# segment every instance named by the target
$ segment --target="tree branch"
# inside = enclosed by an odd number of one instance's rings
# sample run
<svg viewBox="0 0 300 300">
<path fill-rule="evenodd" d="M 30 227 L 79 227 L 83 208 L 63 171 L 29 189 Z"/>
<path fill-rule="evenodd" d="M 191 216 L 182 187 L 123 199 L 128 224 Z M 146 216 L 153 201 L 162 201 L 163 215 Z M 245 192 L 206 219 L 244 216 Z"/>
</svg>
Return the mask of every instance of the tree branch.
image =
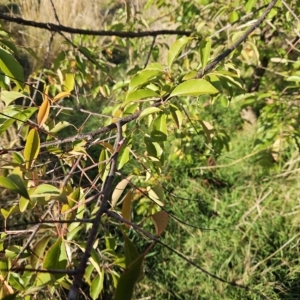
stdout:
<svg viewBox="0 0 300 300">
<path fill-rule="evenodd" d="M 30 20 L 26 20 L 20 17 L 14 17 L 4 14 L 0 13 L 0 19 L 26 26 L 44 29 L 49 31 L 58 32 L 64 32 L 74 34 L 79 34 L 97 36 L 114 36 L 126 38 L 138 38 L 150 36 L 155 37 L 159 35 L 179 35 L 190 36 L 192 33 L 192 31 L 176 30 L 164 30 L 136 32 L 129 31 L 125 32 L 119 31 L 92 30 L 87 30 L 76 28 L 69 27 L 62 25 L 58 25 L 51 23 L 47 23 L 37 22 Z"/>
<path fill-rule="evenodd" d="M 101 218 L 103 214 L 107 212 L 108 201 L 110 200 L 112 192 L 112 187 L 117 167 L 117 162 L 118 156 L 122 143 L 122 126 L 120 122 L 112 124 L 117 128 L 117 135 L 114 146 L 114 152 L 111 156 L 110 161 L 110 170 L 108 175 L 103 185 L 102 193 L 100 196 L 101 200 L 101 204 L 93 222 L 92 228 L 91 228 L 88 240 L 86 244 L 85 251 L 83 256 L 75 273 L 73 283 L 68 295 L 68 300 L 75 300 L 78 298 L 79 290 L 82 284 L 82 280 L 86 269 L 88 260 L 91 254 L 92 248 L 97 236 L 98 230 L 100 226 L 101 222 Z"/>
<path fill-rule="evenodd" d="M 198 73 L 197 78 L 200 78 L 204 76 L 207 72 L 212 70 L 218 63 L 224 59 L 233 51 L 246 40 L 251 33 L 258 27 L 260 26 L 263 21 L 264 21 L 271 10 L 275 5 L 278 0 L 272 0 L 269 4 L 266 9 L 262 15 L 245 33 L 230 47 L 218 56 L 209 64 L 203 69 L 201 69 Z"/>
</svg>

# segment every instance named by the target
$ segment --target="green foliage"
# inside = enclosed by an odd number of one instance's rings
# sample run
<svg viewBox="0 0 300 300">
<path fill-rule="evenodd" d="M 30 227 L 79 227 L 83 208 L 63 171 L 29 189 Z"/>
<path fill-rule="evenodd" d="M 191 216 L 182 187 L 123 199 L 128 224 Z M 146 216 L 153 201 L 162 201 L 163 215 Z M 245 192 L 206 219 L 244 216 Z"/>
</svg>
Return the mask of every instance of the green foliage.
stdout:
<svg viewBox="0 0 300 300">
<path fill-rule="evenodd" d="M 74 35 L 72 41 L 67 38 L 61 51 L 53 54 L 51 65 L 36 70 L 24 80 L 23 70 L 17 59 L 19 46 L 7 32 L 1 29 L 0 50 L 1 87 L 0 136 L 6 139 L 1 149 L 0 185 L 3 189 L 1 211 L 3 223 L 0 242 L 0 299 L 26 299 L 63 297 L 69 290 L 74 291 L 73 280 L 82 273 L 82 299 L 131 299 L 150 296 L 159 299 L 261 299 L 263 294 L 272 299 L 290 298 L 297 293 L 298 252 L 297 211 L 297 177 L 287 181 L 286 177 L 297 171 L 299 146 L 299 115 L 297 103 L 300 77 L 298 55 L 279 35 L 285 35 L 289 40 L 293 35 L 294 22 L 290 10 L 280 4 L 269 13 L 267 23 L 251 33 L 246 42 L 227 54 L 224 50 L 232 46 L 245 31 L 265 8 L 264 1 L 231 2 L 187 1 L 149 1 L 141 11 L 132 3 L 110 8 L 114 11 L 106 25 L 107 30 L 138 32 L 149 31 L 158 21 L 166 28 L 173 26 L 190 32 L 171 41 L 159 37 L 131 39 L 114 36 L 104 40 L 86 35 Z M 254 112 L 257 122 L 245 127 L 239 110 Z M 221 54 L 225 57 L 213 68 L 207 68 Z M 160 241 L 174 250 L 169 253 Z M 223 280 L 208 276 L 203 269 Z M 15 135 L 13 140 L 8 139 L 13 131 Z"/>
</svg>

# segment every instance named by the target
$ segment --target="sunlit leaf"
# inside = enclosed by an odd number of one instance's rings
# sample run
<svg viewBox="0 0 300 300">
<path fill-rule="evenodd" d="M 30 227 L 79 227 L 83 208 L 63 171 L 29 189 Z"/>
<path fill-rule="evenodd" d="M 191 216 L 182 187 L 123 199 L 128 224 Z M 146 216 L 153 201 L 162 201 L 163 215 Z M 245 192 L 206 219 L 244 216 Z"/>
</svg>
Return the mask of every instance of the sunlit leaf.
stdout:
<svg viewBox="0 0 300 300">
<path fill-rule="evenodd" d="M 37 269 L 39 265 L 42 265 L 44 257 L 44 253 L 48 243 L 51 237 L 51 235 L 49 235 L 42 238 L 35 244 L 31 250 L 32 254 L 30 259 L 31 267 L 35 269 Z"/>
<path fill-rule="evenodd" d="M 50 283 L 55 281 L 55 279 L 54 275 L 53 275 L 49 273 L 40 273 L 42 272 L 38 273 L 36 278 L 35 283 L 34 285 L 38 287 L 43 286 Z"/>
<path fill-rule="evenodd" d="M 48 132 L 52 133 L 56 133 L 69 126 L 71 126 L 71 124 L 69 122 L 65 121 L 61 121 L 59 122 Z"/>
<path fill-rule="evenodd" d="M 132 79 L 129 84 L 129 91 L 132 91 L 142 86 L 150 83 L 153 79 L 157 78 L 163 74 L 164 72 L 164 71 L 156 69 L 145 69 L 136 74 Z"/>
<path fill-rule="evenodd" d="M 163 112 L 160 116 L 153 121 L 152 126 L 153 130 L 159 131 L 167 135 L 167 127 L 166 114 L 164 113 Z"/>
<path fill-rule="evenodd" d="M 24 182 L 20 176 L 16 174 L 11 174 L 7 177 L 3 176 L 0 176 L 0 186 L 17 193 L 27 199 L 30 200 L 30 198 L 26 187 Z"/>
<path fill-rule="evenodd" d="M 182 113 L 181 112 L 178 108 L 178 107 L 172 104 L 170 106 L 170 110 L 172 118 L 176 125 L 178 129 L 181 127 L 183 119 Z"/>
<path fill-rule="evenodd" d="M 145 109 L 144 109 L 138 118 L 138 120 L 142 118 L 151 114 L 153 114 L 161 111 L 162 110 L 157 107 L 149 107 Z"/>
<path fill-rule="evenodd" d="M 74 89 L 75 85 L 75 83 L 74 74 L 70 73 L 69 73 L 65 75 L 64 84 L 64 86 L 63 87 L 65 92 L 69 92 L 69 93 Z"/>
<path fill-rule="evenodd" d="M 109 170 L 109 166 L 105 161 L 109 159 L 109 155 L 107 150 L 106 149 L 102 149 L 104 150 L 101 150 L 99 158 L 99 168 L 98 166 L 100 176 L 103 181 L 105 180 L 108 174 Z"/>
<path fill-rule="evenodd" d="M 1 100 L 5 103 L 6 107 L 12 102 L 17 99 L 26 97 L 26 96 L 19 92 L 13 91 L 1 91 Z"/>
<path fill-rule="evenodd" d="M 151 99 L 158 99 L 160 98 L 158 94 L 155 92 L 149 89 L 139 89 L 127 94 L 125 101 L 124 100 L 123 105 L 128 104 L 126 103 L 138 101 L 150 98 Z"/>
<path fill-rule="evenodd" d="M 18 88 L 19 89 L 23 89 L 24 83 L 24 72 L 22 67 L 18 61 L 8 52 L 0 48 L 0 69 L 15 83 Z"/>
<path fill-rule="evenodd" d="M 163 188 L 159 185 L 157 185 L 151 188 L 152 187 L 149 187 L 147 188 L 148 192 L 148 196 L 156 203 L 160 206 L 164 206 L 163 199 L 164 201 L 164 193 Z"/>
<path fill-rule="evenodd" d="M 5 219 L 6 219 L 11 215 L 14 213 L 19 213 L 20 211 L 18 206 L 16 205 L 13 206 L 9 208 L 11 209 L 7 210 L 6 210 L 2 208 L 1 211 L 2 214 Z"/>
<path fill-rule="evenodd" d="M 44 259 L 43 266 L 46 269 L 53 269 L 62 270 L 66 268 L 67 264 L 67 255 L 66 251 L 65 242 L 62 238 L 58 238 L 57 240 L 51 247 L 47 252 Z M 64 276 L 64 274 L 53 274 L 54 278 L 59 278 Z"/>
<path fill-rule="evenodd" d="M 30 203 L 29 200 L 23 197 L 20 197 L 19 202 L 19 206 L 20 212 L 24 212 L 27 208 L 28 204 Z"/>
<path fill-rule="evenodd" d="M 122 167 L 129 161 L 129 154 L 130 152 L 128 147 L 126 147 L 122 150 L 121 151 L 120 155 L 119 153 L 118 165 L 117 169 L 119 170 L 123 168 Z"/>
<path fill-rule="evenodd" d="M 104 277 L 104 271 L 103 269 L 101 273 L 96 275 L 92 282 L 92 283 L 90 287 L 90 295 L 93 300 L 99 299 L 98 298 L 100 294 L 103 289 Z"/>
<path fill-rule="evenodd" d="M 239 21 L 239 16 L 238 12 L 234 10 L 234 12 L 233 10 L 229 16 L 229 19 L 230 23 L 233 23 L 237 21 L 238 19 Z"/>
<path fill-rule="evenodd" d="M 50 109 L 50 102 L 46 96 L 45 98 L 39 109 L 37 117 L 37 121 L 40 128 L 47 120 L 49 115 Z"/>
<path fill-rule="evenodd" d="M 207 40 L 202 40 L 200 43 L 200 57 L 202 70 L 203 69 L 205 68 L 209 59 L 211 50 L 211 39 L 205 39 Z"/>
<path fill-rule="evenodd" d="M 123 192 L 129 183 L 131 179 L 134 175 L 131 175 L 126 178 L 122 179 L 117 185 L 113 192 L 112 197 L 111 204 L 114 208 L 117 203 Z"/>
<path fill-rule="evenodd" d="M 56 95 L 53 99 L 53 103 L 63 98 L 67 97 L 71 95 L 70 92 L 64 91 L 65 92 L 61 92 Z"/>
<path fill-rule="evenodd" d="M 178 56 L 182 50 L 184 46 L 185 46 L 194 38 L 186 37 L 182 37 L 174 42 L 170 49 L 168 53 L 168 66 L 170 70 L 172 66 L 172 65 L 174 61 Z"/>
<path fill-rule="evenodd" d="M 198 96 L 208 94 L 215 94 L 219 92 L 212 84 L 207 81 L 203 79 L 193 79 L 184 82 L 178 85 L 172 92 L 169 97 L 170 98 L 176 96 Z"/>
</svg>

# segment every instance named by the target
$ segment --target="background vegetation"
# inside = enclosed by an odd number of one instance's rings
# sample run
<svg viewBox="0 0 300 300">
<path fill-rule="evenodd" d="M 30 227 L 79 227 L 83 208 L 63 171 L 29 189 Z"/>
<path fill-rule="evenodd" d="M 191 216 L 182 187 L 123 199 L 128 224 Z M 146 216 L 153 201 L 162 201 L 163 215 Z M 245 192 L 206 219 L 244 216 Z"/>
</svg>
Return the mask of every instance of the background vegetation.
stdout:
<svg viewBox="0 0 300 300">
<path fill-rule="evenodd" d="M 0 120 L 1 147 L 0 152 L 1 219 L 0 262 L 0 299 L 74 299 L 74 282 L 86 252 L 88 260 L 83 272 L 83 283 L 79 291 L 79 299 L 297 299 L 300 293 L 299 278 L 299 114 L 299 1 L 229 1 L 185 0 L 111 1 L 33 1 L 1 1 L 0 76 L 1 93 Z M 59 28 L 48 30 L 5 19 L 6 16 L 80 29 L 107 30 L 102 34 L 71 34 Z M 214 67 L 204 72 L 205 68 L 234 43 L 262 16 L 272 2 L 277 2 L 258 27 L 248 35 L 246 40 Z M 101 223 L 94 236 L 90 231 L 96 215 Z M 172 29 L 177 32 L 156 35 L 153 30 Z M 148 36 L 131 38 L 129 34 L 150 31 Z M 108 189 L 108 208 L 104 207 L 106 189 Z M 109 186 L 109 171 L 115 178 Z M 92 235 L 91 251 L 87 246 Z M 126 33 L 123 37 L 116 32 Z"/>
</svg>

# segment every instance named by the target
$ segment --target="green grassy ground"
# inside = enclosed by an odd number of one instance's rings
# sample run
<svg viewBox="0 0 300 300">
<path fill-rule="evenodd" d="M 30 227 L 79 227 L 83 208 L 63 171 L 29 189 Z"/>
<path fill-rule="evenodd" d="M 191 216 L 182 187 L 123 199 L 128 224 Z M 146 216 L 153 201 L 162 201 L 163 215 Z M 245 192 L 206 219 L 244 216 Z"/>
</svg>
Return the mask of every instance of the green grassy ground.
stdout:
<svg viewBox="0 0 300 300">
<path fill-rule="evenodd" d="M 180 164 L 175 165 L 172 174 L 180 174 L 181 184 L 176 187 L 173 192 L 190 200 L 174 200 L 171 210 L 176 216 L 193 225 L 216 229 L 215 231 L 196 230 L 173 221 L 169 223 L 168 231 L 162 239 L 168 244 L 183 253 L 191 260 L 210 272 L 228 281 L 249 287 L 251 291 L 231 286 L 209 277 L 167 250 L 157 246 L 155 255 L 148 260 L 146 270 L 147 278 L 141 284 L 136 299 L 143 295 L 154 299 L 298 299 L 300 291 L 299 280 L 299 216 L 299 180 L 297 174 L 297 161 L 293 159 L 288 163 L 280 167 L 276 165 L 267 168 L 259 165 L 255 156 L 250 155 L 255 130 L 248 127 L 236 133 L 232 141 L 232 150 L 219 158 L 218 164 L 226 166 L 210 172 L 212 176 L 227 183 L 226 188 L 206 187 L 200 175 L 192 178 L 187 175 Z M 240 159 L 246 156 L 250 156 L 246 159 Z"/>
</svg>

